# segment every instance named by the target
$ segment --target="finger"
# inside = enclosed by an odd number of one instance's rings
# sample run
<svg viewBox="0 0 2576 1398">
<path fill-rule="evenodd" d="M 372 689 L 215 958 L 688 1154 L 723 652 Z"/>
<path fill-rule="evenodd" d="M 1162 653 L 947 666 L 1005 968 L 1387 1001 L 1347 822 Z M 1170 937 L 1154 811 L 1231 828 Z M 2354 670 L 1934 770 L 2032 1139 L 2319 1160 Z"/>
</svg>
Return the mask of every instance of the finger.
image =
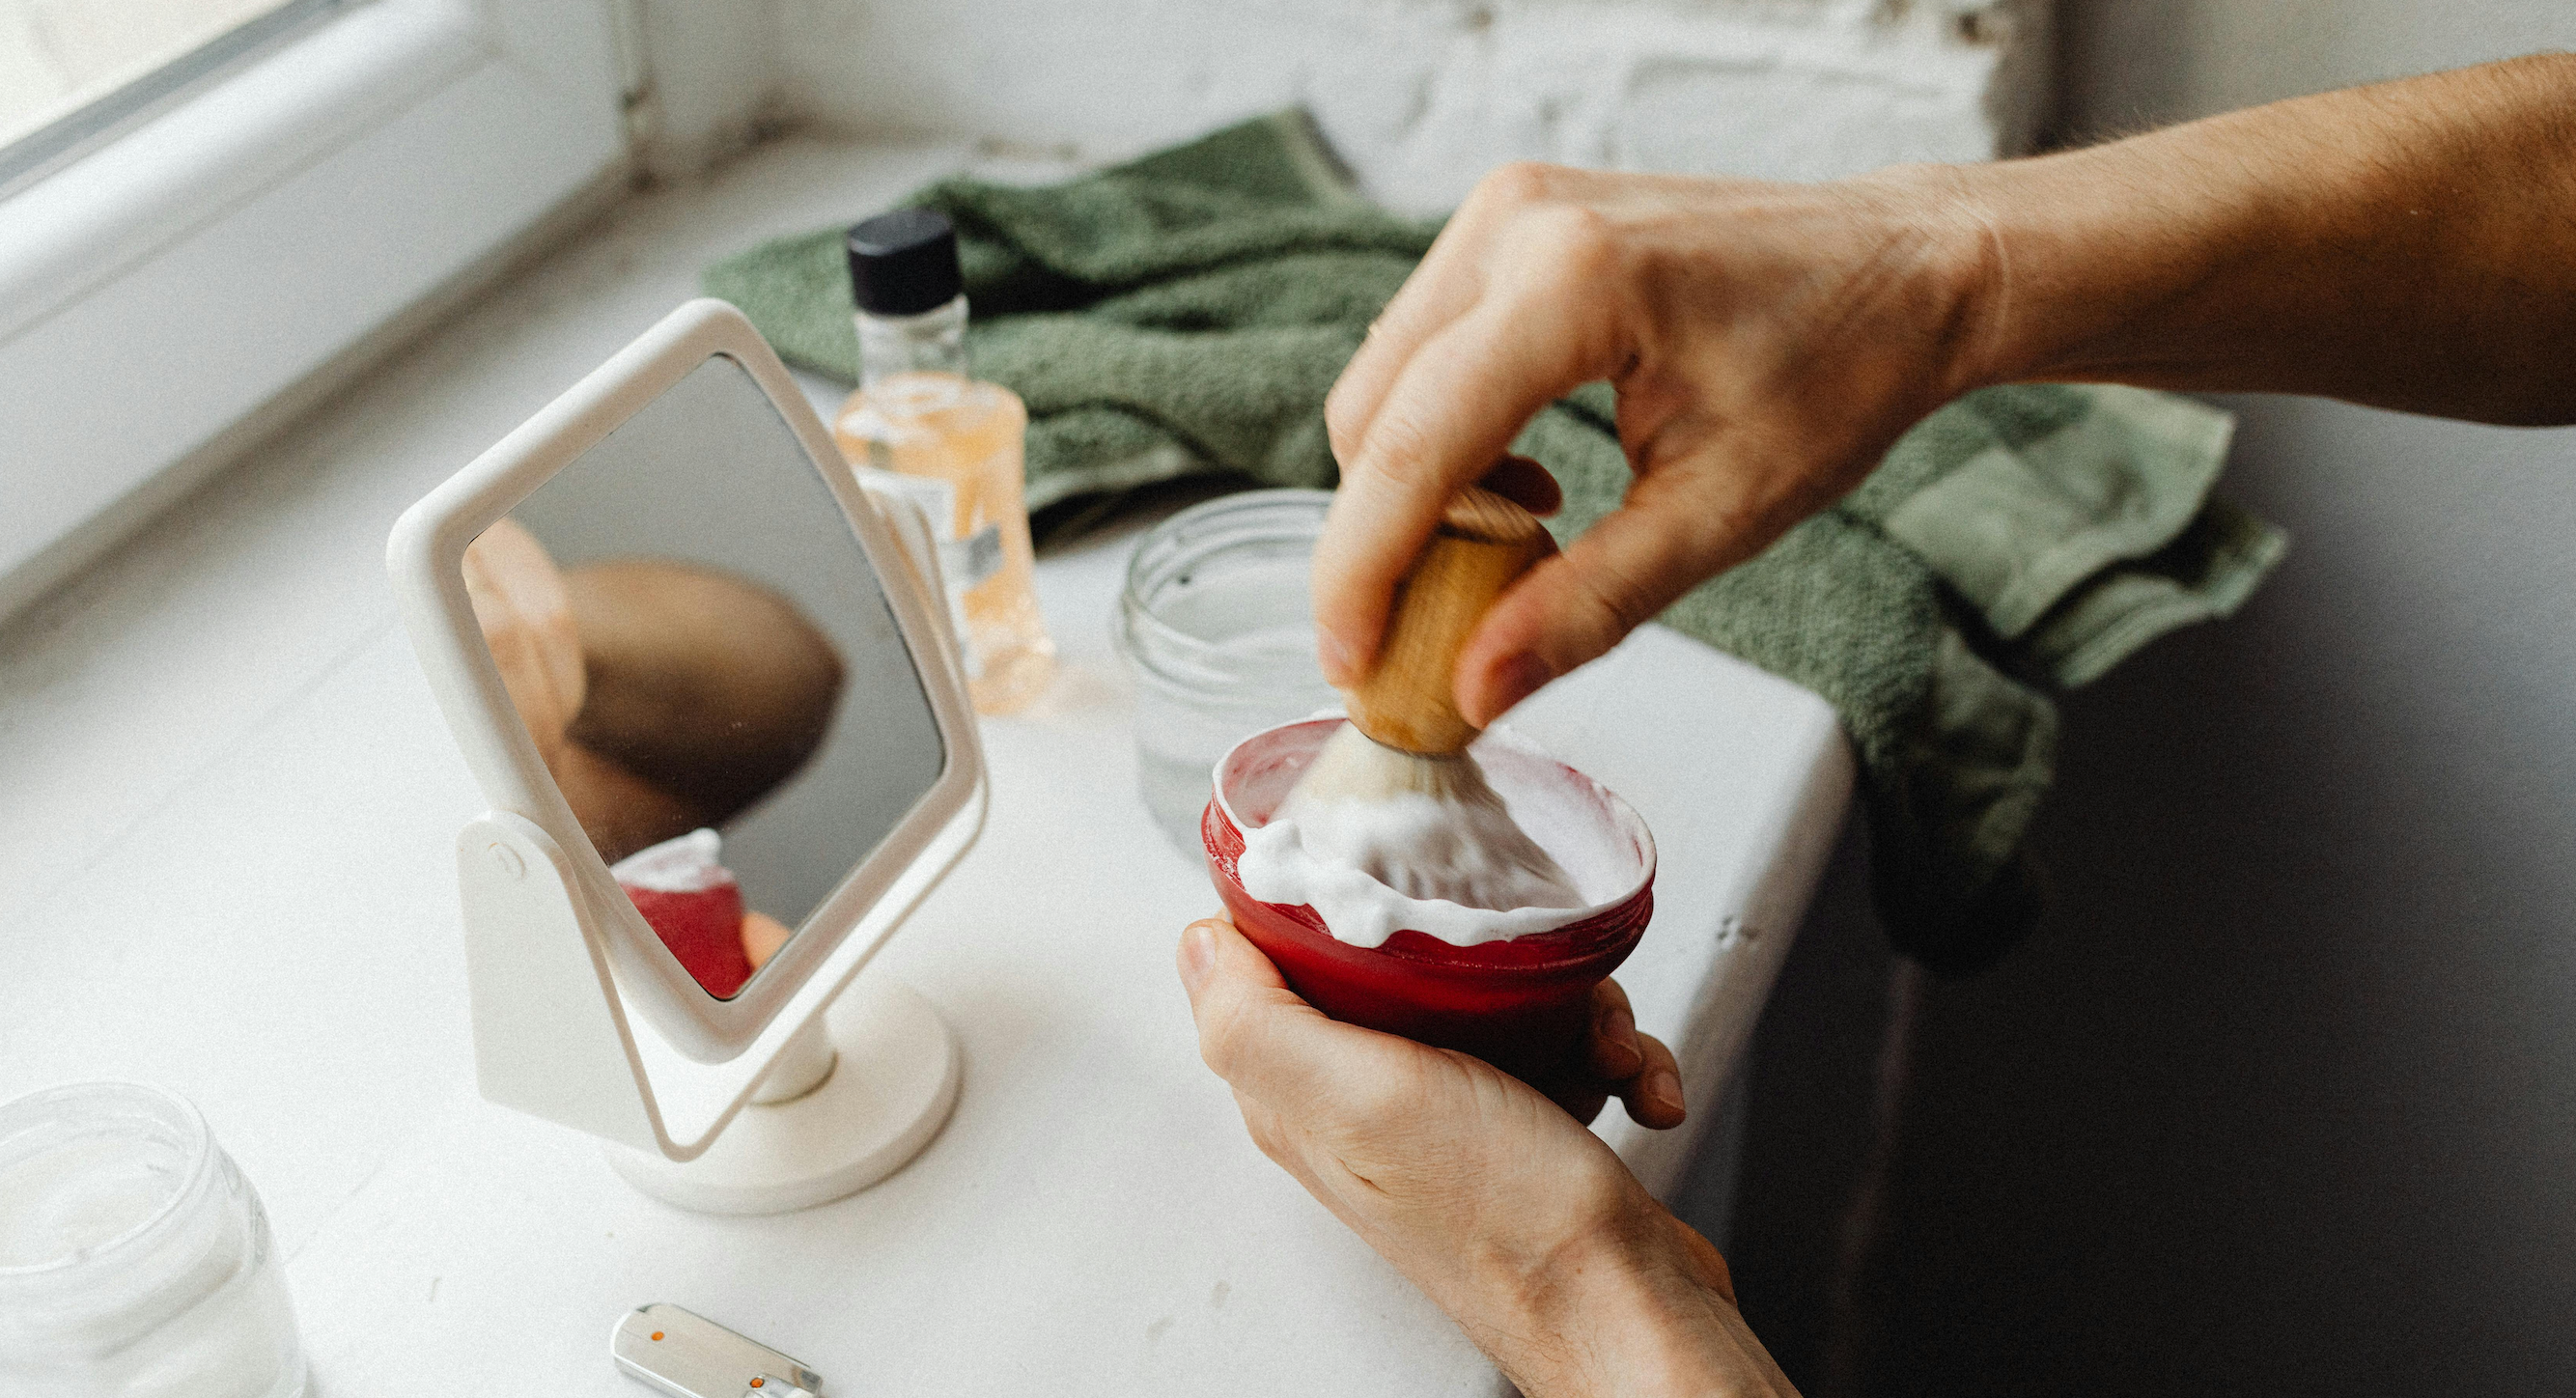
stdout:
<svg viewBox="0 0 2576 1398">
<path fill-rule="evenodd" d="M 1633 1011 L 1625 991 L 1613 980 L 1605 980 L 1594 989 L 1587 1059 L 1591 1070 L 1602 1082 L 1624 1082 L 1642 1071 L 1646 1063 L 1636 1028 Z"/>
<path fill-rule="evenodd" d="M 1534 515 L 1543 517 L 1557 513 L 1563 506 L 1563 493 L 1552 474 L 1538 463 L 1523 457 L 1505 455 L 1477 480 L 1475 484 L 1512 500 Z M 1358 668 L 1350 662 L 1346 648 L 1328 633 L 1319 632 L 1319 649 L 1329 681 L 1345 687 L 1359 679 Z M 1542 534 L 1538 541 L 1549 554 L 1557 549 L 1553 536 Z"/>
<path fill-rule="evenodd" d="M 1456 489 L 1484 475 L 1538 409 L 1595 374 L 1588 346 L 1596 336 L 1572 332 L 1567 324 L 1591 314 L 1573 305 L 1542 309 L 1488 302 L 1428 340 L 1403 369 L 1355 457 L 1346 463 L 1314 555 L 1313 582 L 1319 649 L 1328 681 L 1346 687 L 1365 673 L 1378 648 L 1395 584 L 1414 561 Z"/>
<path fill-rule="evenodd" d="M 1237 1090 L 1294 1118 L 1316 1105 L 1348 1098 L 1392 1079 L 1384 1064 L 1374 1063 L 1383 1034 L 1333 1022 L 1293 993 L 1270 961 L 1224 919 L 1204 919 L 1186 928 L 1179 951 L 1182 978 L 1191 998 L 1203 1062 Z"/>
<path fill-rule="evenodd" d="M 1699 583 L 1766 546 L 1786 525 L 1760 532 L 1728 524 L 1726 513 L 1690 498 L 1679 474 L 1641 476 L 1622 506 L 1596 523 L 1557 556 L 1543 560 L 1494 603 L 1460 652 L 1455 693 L 1463 717 L 1482 727 L 1543 685 L 1600 655 Z"/>
<path fill-rule="evenodd" d="M 1487 283 L 1488 249 L 1496 229 L 1522 210 L 1546 198 L 1550 172 L 1535 166 L 1510 164 L 1484 177 L 1445 225 L 1420 264 L 1370 326 L 1369 335 L 1338 378 L 1326 401 L 1328 432 L 1338 461 L 1353 460 L 1389 389 L 1420 344 L 1463 315 L 1478 301 Z"/>
<path fill-rule="evenodd" d="M 1640 1035 L 1640 1046 L 1646 1064 L 1635 1077 L 1619 1085 L 1617 1093 L 1632 1119 L 1652 1129 L 1670 1129 L 1686 1119 L 1687 1110 L 1677 1064 L 1670 1050 L 1655 1036 Z"/>
<path fill-rule="evenodd" d="M 1536 515 L 1543 517 L 1557 513 L 1563 506 L 1562 491 L 1552 474 L 1537 462 L 1521 456 L 1507 455 L 1496 462 L 1476 483 L 1481 487 L 1512 500 Z"/>
<path fill-rule="evenodd" d="M 1484 283 L 1477 267 L 1476 228 L 1454 217 L 1420 264 L 1368 328 L 1368 334 L 1336 380 L 1325 401 L 1328 438 L 1337 460 L 1346 463 L 1355 457 L 1385 394 L 1422 342 L 1472 308 Z"/>
<path fill-rule="evenodd" d="M 750 964 L 756 972 L 793 936 L 791 930 L 769 915 L 754 910 L 745 912 L 738 926 L 738 936 Z"/>
<path fill-rule="evenodd" d="M 556 737 L 580 709 L 586 692 L 586 675 L 577 623 L 562 574 L 535 535 L 513 519 L 503 518 L 477 537 L 465 551 L 461 572 L 477 618 L 507 688 L 540 744 Z"/>
</svg>

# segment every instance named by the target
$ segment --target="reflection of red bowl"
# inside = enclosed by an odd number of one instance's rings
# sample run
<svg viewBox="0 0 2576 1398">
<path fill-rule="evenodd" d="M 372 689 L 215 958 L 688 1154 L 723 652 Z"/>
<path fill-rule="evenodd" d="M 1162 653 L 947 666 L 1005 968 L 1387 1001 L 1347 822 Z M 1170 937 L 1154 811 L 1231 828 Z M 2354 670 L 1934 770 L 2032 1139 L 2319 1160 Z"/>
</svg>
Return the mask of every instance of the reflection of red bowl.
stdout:
<svg viewBox="0 0 2576 1398">
<path fill-rule="evenodd" d="M 1265 823 L 1340 719 L 1287 724 L 1247 738 L 1218 763 L 1214 796 L 1202 816 L 1202 835 L 1213 882 L 1239 930 L 1271 959 L 1297 994 L 1335 1019 L 1466 1052 L 1527 1078 L 1543 1077 L 1574 1048 L 1585 1028 L 1591 991 L 1630 954 L 1651 919 L 1654 852 L 1651 838 L 1632 810 L 1589 778 L 1560 763 L 1516 756 L 1525 771 L 1539 779 L 1569 784 L 1603 823 L 1601 834 L 1635 858 L 1634 888 L 1552 930 L 1462 948 L 1413 929 L 1398 930 L 1379 948 L 1366 948 L 1336 940 L 1313 907 L 1259 902 L 1244 891 L 1235 864 L 1246 846 L 1238 817 L 1255 827 Z"/>
<path fill-rule="evenodd" d="M 743 943 L 744 902 L 738 885 L 728 880 L 703 890 L 667 891 L 624 885 L 626 895 L 678 961 L 710 996 L 730 1000 L 754 972 Z"/>
</svg>

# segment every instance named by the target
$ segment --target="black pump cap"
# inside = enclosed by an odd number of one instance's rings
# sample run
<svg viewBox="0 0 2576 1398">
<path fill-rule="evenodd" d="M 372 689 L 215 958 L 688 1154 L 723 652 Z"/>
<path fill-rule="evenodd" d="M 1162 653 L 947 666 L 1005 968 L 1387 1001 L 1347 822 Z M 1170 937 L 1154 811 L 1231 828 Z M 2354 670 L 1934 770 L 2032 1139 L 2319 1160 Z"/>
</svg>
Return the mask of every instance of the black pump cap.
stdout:
<svg viewBox="0 0 2576 1398">
<path fill-rule="evenodd" d="M 947 217 L 928 210 L 902 209 L 869 218 L 849 228 L 845 241 L 856 308 L 872 314 L 892 316 L 917 315 L 940 307 L 962 293 L 962 281 L 955 231 Z"/>
</svg>

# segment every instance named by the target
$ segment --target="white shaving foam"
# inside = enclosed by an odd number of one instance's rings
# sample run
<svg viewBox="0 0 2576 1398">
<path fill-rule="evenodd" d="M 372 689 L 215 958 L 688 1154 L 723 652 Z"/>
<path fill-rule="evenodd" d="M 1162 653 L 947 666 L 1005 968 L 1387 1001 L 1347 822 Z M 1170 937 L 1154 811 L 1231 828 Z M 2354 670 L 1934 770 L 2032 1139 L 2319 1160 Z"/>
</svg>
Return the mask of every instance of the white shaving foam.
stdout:
<svg viewBox="0 0 2576 1398">
<path fill-rule="evenodd" d="M 1398 929 L 1412 929 L 1461 948 L 1552 931 L 1595 916 L 1630 898 L 1651 874 L 1654 858 L 1651 837 L 1626 803 L 1512 735 L 1495 728 L 1470 749 L 1511 820 L 1555 860 L 1571 884 L 1572 906 L 1473 907 L 1448 898 L 1409 897 L 1356 865 L 1351 851 L 1454 844 L 1457 807 L 1412 792 L 1389 798 L 1309 803 L 1302 820 L 1291 806 L 1256 827 L 1229 800 L 1224 807 L 1246 841 L 1235 870 L 1246 893 L 1265 903 L 1312 906 L 1336 940 L 1366 948 L 1380 947 Z M 1505 880 L 1488 887 L 1565 897 L 1548 889 L 1553 880 Z M 1226 764 L 1219 764 L 1219 790 L 1224 792 Z"/>
<path fill-rule="evenodd" d="M 611 875 L 621 886 L 655 892 L 692 894 L 735 884 L 735 876 L 720 863 L 721 835 L 711 828 L 702 828 L 639 851 L 611 867 Z"/>
</svg>

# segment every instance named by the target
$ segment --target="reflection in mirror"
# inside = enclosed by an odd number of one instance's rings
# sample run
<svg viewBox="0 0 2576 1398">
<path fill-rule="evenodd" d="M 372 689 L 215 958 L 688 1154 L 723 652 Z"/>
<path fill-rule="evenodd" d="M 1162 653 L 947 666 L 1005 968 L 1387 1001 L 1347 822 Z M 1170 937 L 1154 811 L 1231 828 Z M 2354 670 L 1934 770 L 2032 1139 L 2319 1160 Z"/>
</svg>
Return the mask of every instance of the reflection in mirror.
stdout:
<svg viewBox="0 0 2576 1398">
<path fill-rule="evenodd" d="M 929 699 L 867 557 L 793 431 L 745 370 L 723 356 L 711 358 L 552 478 L 466 550 L 464 580 L 503 683 L 568 806 L 626 894 L 683 968 L 712 997 L 732 999 L 937 782 L 947 759 Z"/>
</svg>

